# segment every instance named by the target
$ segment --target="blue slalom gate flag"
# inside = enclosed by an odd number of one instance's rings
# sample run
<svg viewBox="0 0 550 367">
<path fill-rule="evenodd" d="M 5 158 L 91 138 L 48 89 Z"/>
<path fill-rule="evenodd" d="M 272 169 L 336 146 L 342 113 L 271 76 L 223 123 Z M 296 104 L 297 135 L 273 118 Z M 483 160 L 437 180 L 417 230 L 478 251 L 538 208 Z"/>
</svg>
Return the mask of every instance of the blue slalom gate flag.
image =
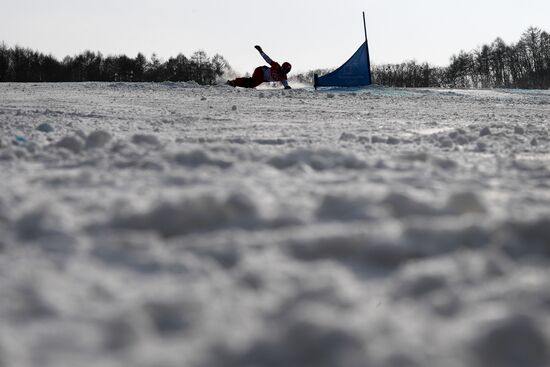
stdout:
<svg viewBox="0 0 550 367">
<path fill-rule="evenodd" d="M 371 79 L 370 62 L 368 52 L 368 43 L 364 42 L 349 60 L 333 72 L 323 76 L 314 75 L 314 84 L 315 88 L 322 87 L 357 87 L 366 86 L 371 84 Z"/>
</svg>

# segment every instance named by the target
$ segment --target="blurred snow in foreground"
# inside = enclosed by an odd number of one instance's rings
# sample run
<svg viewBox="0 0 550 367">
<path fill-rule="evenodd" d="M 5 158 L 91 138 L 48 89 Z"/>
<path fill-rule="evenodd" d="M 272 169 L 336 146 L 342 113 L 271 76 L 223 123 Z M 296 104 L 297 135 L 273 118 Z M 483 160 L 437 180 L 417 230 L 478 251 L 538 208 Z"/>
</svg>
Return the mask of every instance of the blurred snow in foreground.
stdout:
<svg viewBox="0 0 550 367">
<path fill-rule="evenodd" d="M 542 367 L 550 364 L 550 91 L 476 91 L 373 88 L 353 91 L 269 90 L 238 90 L 223 86 L 205 87 L 182 83 L 148 84 L 2 84 L 0 90 L 0 366 L 258 366 L 509 367 Z"/>
</svg>

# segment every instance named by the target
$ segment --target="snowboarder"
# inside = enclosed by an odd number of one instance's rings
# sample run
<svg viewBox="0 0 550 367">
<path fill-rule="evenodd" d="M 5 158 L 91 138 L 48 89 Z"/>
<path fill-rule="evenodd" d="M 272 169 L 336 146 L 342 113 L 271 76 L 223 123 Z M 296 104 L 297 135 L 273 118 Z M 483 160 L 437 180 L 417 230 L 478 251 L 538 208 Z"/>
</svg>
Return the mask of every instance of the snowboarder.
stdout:
<svg viewBox="0 0 550 367">
<path fill-rule="evenodd" d="M 279 63 L 275 62 L 265 54 L 260 46 L 256 45 L 255 47 L 263 58 L 271 66 L 260 66 L 255 69 L 251 77 L 245 78 L 237 78 L 233 80 L 228 80 L 227 84 L 234 87 L 254 88 L 265 82 L 271 82 L 276 81 L 280 82 L 284 85 L 284 89 L 291 89 L 288 83 L 287 76 L 291 69 L 291 64 L 285 61 L 281 66 Z"/>
</svg>

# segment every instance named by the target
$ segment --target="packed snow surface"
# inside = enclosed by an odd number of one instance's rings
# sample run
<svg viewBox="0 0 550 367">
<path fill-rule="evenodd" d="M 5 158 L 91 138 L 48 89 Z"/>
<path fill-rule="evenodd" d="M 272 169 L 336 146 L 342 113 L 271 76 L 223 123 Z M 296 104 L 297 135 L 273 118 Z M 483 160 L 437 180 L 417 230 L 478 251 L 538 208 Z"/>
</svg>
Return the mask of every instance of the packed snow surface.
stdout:
<svg viewBox="0 0 550 367">
<path fill-rule="evenodd" d="M 429 367 L 550 366 L 550 91 L 394 89 L 377 87 L 361 90 L 243 90 L 222 86 L 203 87 L 188 83 L 138 84 L 1 84 L 0 89 L 0 366 L 256 367 Z"/>
</svg>

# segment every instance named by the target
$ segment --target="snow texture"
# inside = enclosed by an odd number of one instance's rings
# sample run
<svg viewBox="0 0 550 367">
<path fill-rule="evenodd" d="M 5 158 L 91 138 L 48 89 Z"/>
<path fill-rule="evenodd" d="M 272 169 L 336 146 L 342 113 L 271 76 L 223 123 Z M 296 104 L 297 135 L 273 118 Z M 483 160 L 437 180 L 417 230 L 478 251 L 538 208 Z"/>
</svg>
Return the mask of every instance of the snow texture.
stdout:
<svg viewBox="0 0 550 367">
<path fill-rule="evenodd" d="M 201 87 L 193 83 L 131 84 L 2 84 L 0 97 L 0 367 L 110 366 L 163 367 L 179 366 L 424 367 L 550 366 L 550 91 L 398 89 L 375 87 L 359 90 L 244 90 L 221 86 Z"/>
</svg>

